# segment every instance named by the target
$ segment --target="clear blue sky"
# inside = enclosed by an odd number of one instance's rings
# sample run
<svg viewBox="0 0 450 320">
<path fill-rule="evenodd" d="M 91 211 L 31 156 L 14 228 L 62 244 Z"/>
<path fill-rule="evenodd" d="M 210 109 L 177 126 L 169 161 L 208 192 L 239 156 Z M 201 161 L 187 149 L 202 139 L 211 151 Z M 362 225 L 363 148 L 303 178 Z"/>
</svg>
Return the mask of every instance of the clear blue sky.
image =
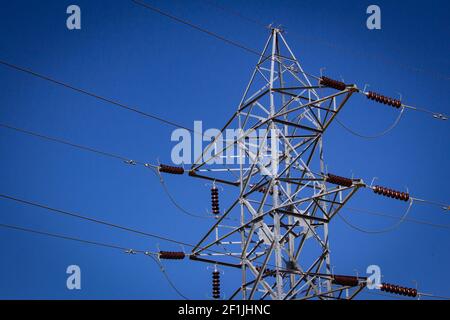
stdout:
<svg viewBox="0 0 450 320">
<path fill-rule="evenodd" d="M 21 65 L 108 97 L 116 99 L 191 127 L 194 120 L 203 120 L 206 127 L 220 127 L 235 110 L 257 57 L 134 5 L 131 1 L 36 1 L 18 2 L 2 0 L 0 12 L 0 59 Z M 450 60 L 449 1 L 375 1 L 382 8 L 382 31 L 369 31 L 365 26 L 367 1 L 216 1 L 220 4 L 266 23 L 274 22 L 285 26 L 287 39 L 306 71 L 316 74 L 325 66 L 327 75 L 363 86 L 367 82 L 375 90 L 394 97 L 400 92 L 407 103 L 449 113 Z M 154 175 L 143 168 L 127 166 L 121 162 L 40 140 L 0 128 L 0 192 L 193 243 L 208 229 L 208 222 L 187 217 L 170 204 Z M 143 256 L 129 256 L 118 251 L 0 229 L 0 298 L 117 298 L 132 299 L 177 298 L 152 260 Z M 36 131 L 145 161 L 170 161 L 172 128 L 32 77 L 0 66 L 0 122 Z M 351 135 L 335 122 L 325 137 L 325 156 L 329 171 L 344 176 L 354 175 L 369 180 L 376 175 L 384 185 L 400 189 L 407 187 L 415 196 L 445 202 L 449 201 L 449 123 L 437 121 L 424 114 L 407 112 L 397 128 L 388 135 L 376 140 L 364 140 Z M 420 291 L 450 296 L 450 280 L 445 275 L 450 266 L 449 248 L 450 230 L 406 222 L 393 232 L 377 236 L 355 232 L 337 218 L 331 225 L 332 263 L 337 274 L 363 274 L 369 264 L 381 265 L 385 281 L 414 287 L 413 279 L 418 281 Z M 181 250 L 178 246 L 51 214 L 44 210 L 0 200 L 0 223 L 13 224 L 136 248 L 152 250 Z M 148 1 L 161 8 L 258 50 L 266 40 L 267 30 L 213 7 L 203 0 L 179 1 Z M 397 111 L 356 96 L 348 103 L 340 116 L 341 120 L 359 132 L 370 134 L 381 131 L 395 119 Z M 210 273 L 204 264 L 183 261 L 166 263 L 166 268 L 179 289 L 189 298 L 206 299 L 211 292 Z M 181 203 L 190 210 L 203 213 L 209 206 L 209 190 L 203 182 L 186 177 L 166 177 L 169 186 Z M 406 206 L 363 190 L 348 205 L 401 216 Z M 415 205 L 409 217 L 450 226 L 450 216 L 436 207 Z M 368 229 L 388 228 L 395 220 L 343 211 L 350 221 Z M 66 30 L 66 7 L 71 4 L 80 5 L 82 12 L 82 31 Z M 66 290 L 66 266 L 78 264 L 82 271 L 82 291 Z M 223 290 L 227 295 L 239 284 L 235 272 L 225 270 Z M 232 199 L 223 195 L 223 207 Z M 367 293 L 360 298 L 379 298 Z"/>
</svg>

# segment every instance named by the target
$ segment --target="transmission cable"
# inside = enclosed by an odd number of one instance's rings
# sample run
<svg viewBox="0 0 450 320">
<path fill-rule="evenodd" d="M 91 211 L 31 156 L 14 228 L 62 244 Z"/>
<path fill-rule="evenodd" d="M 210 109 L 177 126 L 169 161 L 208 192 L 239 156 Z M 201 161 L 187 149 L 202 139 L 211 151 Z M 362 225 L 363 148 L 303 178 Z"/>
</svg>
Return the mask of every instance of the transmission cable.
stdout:
<svg viewBox="0 0 450 320">
<path fill-rule="evenodd" d="M 193 247 L 193 245 L 180 241 L 175 240 L 162 236 L 151 233 L 146 232 L 133 229 L 101 220 L 85 216 L 80 214 L 58 209 L 34 202 L 3 194 L 0 194 L 0 198 L 14 201 L 20 203 L 48 210 L 57 214 L 65 215 L 88 221 L 100 224 L 114 228 L 141 235 L 150 237 L 177 244 L 182 245 Z"/>
<path fill-rule="evenodd" d="M 351 212 L 358 212 L 374 216 L 377 216 L 397 220 L 402 218 L 394 215 L 363 209 L 350 207 L 346 206 L 345 209 Z M 409 218 L 405 218 L 404 220 L 408 222 L 414 223 L 442 229 L 450 229 L 450 225 L 432 223 L 427 221 Z"/>
<path fill-rule="evenodd" d="M 178 203 L 169 191 L 167 186 L 163 178 L 163 177 L 159 171 L 155 169 L 151 171 L 154 172 L 158 179 L 164 191 L 173 205 L 181 212 L 191 217 L 198 218 L 207 219 L 216 218 L 212 216 L 202 215 L 201 215 L 193 213 L 187 210 L 182 206 Z"/>
<path fill-rule="evenodd" d="M 175 21 L 190 27 L 215 38 L 234 46 L 244 50 L 258 56 L 262 56 L 259 52 L 253 49 L 247 47 L 237 42 L 224 37 L 218 34 L 201 27 L 186 20 L 182 19 L 163 11 L 160 9 L 150 5 L 150 4 L 140 1 L 134 0 L 130 0 L 138 5 L 171 19 Z"/>
<path fill-rule="evenodd" d="M 193 132 L 195 131 L 184 126 L 156 115 L 145 112 L 115 100 L 101 96 L 95 93 L 79 88 L 67 83 L 50 77 L 46 75 L 41 74 L 30 69 L 23 67 L 1 60 L 0 59 L 0 64 L 13 69 L 33 76 L 64 87 L 85 95 L 89 96 L 116 106 L 124 109 L 138 114 L 142 116 L 147 117 L 171 126 L 184 129 Z"/>
<path fill-rule="evenodd" d="M 57 214 L 69 216 L 83 220 L 84 220 L 114 228 L 141 235 L 173 243 L 180 245 L 183 245 L 188 247 L 195 248 L 196 246 L 192 244 L 176 240 L 162 236 L 151 233 L 133 229 L 123 226 L 111 223 L 106 221 L 93 218 L 76 213 L 71 212 L 51 207 L 47 205 L 42 204 L 26 200 L 0 193 L 0 198 L 13 201 L 24 204 L 44 209 Z M 221 252 L 210 249 L 205 250 L 212 253 L 221 253 Z M 229 257 L 235 258 L 240 260 L 240 258 L 229 254 Z"/>
<path fill-rule="evenodd" d="M 254 24 L 264 28 L 268 28 L 268 25 L 260 21 L 247 16 L 243 14 L 228 7 L 223 6 L 218 4 L 213 0 L 203 0 L 206 2 L 210 5 L 223 11 L 247 21 Z"/>
<path fill-rule="evenodd" d="M 53 142 L 69 146 L 85 151 L 91 152 L 100 155 L 112 158 L 121 160 L 128 164 L 136 164 L 154 167 L 158 167 L 152 164 L 146 163 L 128 158 L 120 155 L 104 151 L 90 147 L 74 143 L 69 141 L 54 137 L 28 130 L 2 123 L 0 123 L 0 127 L 11 130 L 42 139 Z"/>
<path fill-rule="evenodd" d="M 147 251 L 141 250 L 136 250 L 115 245 L 94 241 L 86 240 L 69 236 L 42 231 L 37 230 L 29 228 L 26 228 L 18 226 L 6 224 L 0 224 L 1 229 L 2 228 L 21 231 L 25 232 L 30 233 L 41 235 L 67 240 L 103 247 L 120 250 L 126 252 L 132 252 L 145 254 L 149 256 L 156 255 L 158 254 Z"/>
</svg>

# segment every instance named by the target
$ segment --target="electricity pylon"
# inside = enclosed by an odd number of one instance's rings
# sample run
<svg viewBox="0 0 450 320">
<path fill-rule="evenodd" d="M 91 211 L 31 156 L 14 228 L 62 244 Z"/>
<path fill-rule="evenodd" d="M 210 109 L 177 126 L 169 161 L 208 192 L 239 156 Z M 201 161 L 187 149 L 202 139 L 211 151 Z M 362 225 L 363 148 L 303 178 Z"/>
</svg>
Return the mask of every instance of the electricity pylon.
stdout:
<svg viewBox="0 0 450 320">
<path fill-rule="evenodd" d="M 236 199 L 227 209 L 217 216 L 217 221 L 206 233 L 192 251 L 190 258 L 219 265 L 240 268 L 242 272 L 242 283 L 232 296 L 244 299 L 286 299 L 317 298 L 328 299 L 345 296 L 350 299 L 362 289 L 358 287 L 349 293 L 350 286 L 339 285 L 333 280 L 330 259 L 329 233 L 328 224 L 364 182 L 357 179 L 346 185 L 331 186 L 326 183 L 329 176 L 325 171 L 322 137 L 324 133 L 348 100 L 357 89 L 352 85 L 337 85 L 325 86 L 321 83 L 313 85 L 288 45 L 280 29 L 271 27 L 271 33 L 266 43 L 236 112 L 205 149 L 190 170 L 190 175 L 210 180 L 221 184 L 235 186 Z M 230 137 L 229 130 L 235 133 Z"/>
</svg>

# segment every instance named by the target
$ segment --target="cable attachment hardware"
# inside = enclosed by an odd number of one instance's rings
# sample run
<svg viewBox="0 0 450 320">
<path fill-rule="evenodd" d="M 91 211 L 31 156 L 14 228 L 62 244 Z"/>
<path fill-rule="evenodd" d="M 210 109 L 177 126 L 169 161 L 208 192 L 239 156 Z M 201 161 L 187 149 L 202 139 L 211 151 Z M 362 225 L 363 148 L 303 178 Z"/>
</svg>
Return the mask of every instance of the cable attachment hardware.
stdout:
<svg viewBox="0 0 450 320">
<path fill-rule="evenodd" d="M 409 201 L 410 197 L 409 193 L 402 192 L 380 186 L 375 186 L 372 188 L 374 193 L 384 196 L 399 200 L 405 201 Z"/>
<path fill-rule="evenodd" d="M 214 299 L 220 299 L 220 271 L 216 270 L 215 269 L 212 273 L 212 295 Z"/>
<path fill-rule="evenodd" d="M 377 102 L 392 106 L 392 107 L 399 108 L 403 105 L 402 104 L 401 100 L 396 99 L 388 97 L 385 96 L 371 91 L 369 91 L 366 95 L 367 98 L 371 100 L 373 100 Z"/>
<path fill-rule="evenodd" d="M 331 174 L 327 174 L 326 179 L 325 177 L 326 182 L 333 184 L 347 187 L 351 187 L 353 184 L 353 180 L 348 178 L 343 177 Z"/>
<path fill-rule="evenodd" d="M 184 168 L 180 167 L 172 166 L 161 164 L 160 164 L 158 168 L 159 172 L 163 172 L 165 173 L 181 175 L 184 174 Z"/>
<path fill-rule="evenodd" d="M 218 186 L 213 185 L 211 189 L 211 197 L 212 209 L 212 213 L 216 215 L 220 214 L 219 201 L 219 191 L 217 187 Z"/>
<path fill-rule="evenodd" d="M 185 258 L 186 254 L 183 252 L 162 251 L 159 251 L 158 257 L 160 258 L 158 259 L 175 260 L 181 260 Z"/>
<path fill-rule="evenodd" d="M 132 249 L 129 249 L 125 251 L 125 253 L 135 255 L 136 253 L 137 252 Z"/>
<path fill-rule="evenodd" d="M 323 76 L 321 78 L 320 76 L 319 83 L 320 85 L 336 89 L 340 91 L 346 90 L 347 86 L 344 82 L 339 81 Z"/>
<path fill-rule="evenodd" d="M 446 115 L 439 113 L 433 113 L 433 118 L 441 120 L 448 120 L 448 117 Z"/>
<path fill-rule="evenodd" d="M 382 291 L 395 294 L 407 296 L 412 297 L 416 297 L 418 294 L 417 289 L 412 288 L 408 288 L 390 284 L 388 283 L 382 283 L 380 289 Z"/>
<path fill-rule="evenodd" d="M 124 163 L 131 165 L 136 165 L 137 164 L 135 160 L 130 160 L 132 159 L 128 160 L 124 160 Z"/>
</svg>

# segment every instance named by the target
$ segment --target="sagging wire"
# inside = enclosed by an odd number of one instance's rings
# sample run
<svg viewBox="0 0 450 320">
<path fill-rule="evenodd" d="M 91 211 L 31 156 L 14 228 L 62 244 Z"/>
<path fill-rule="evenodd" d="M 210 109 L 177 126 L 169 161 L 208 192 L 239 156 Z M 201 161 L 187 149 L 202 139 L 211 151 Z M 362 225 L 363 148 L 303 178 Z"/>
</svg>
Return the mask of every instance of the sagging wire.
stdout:
<svg viewBox="0 0 450 320">
<path fill-rule="evenodd" d="M 346 224 L 353 229 L 354 229 L 360 232 L 370 234 L 378 234 L 391 232 L 397 228 L 406 221 L 406 219 L 412 207 L 414 200 L 410 199 L 408 207 L 404 214 L 401 217 L 398 222 L 397 222 L 391 226 L 384 229 L 376 230 L 368 230 L 355 225 L 348 221 L 344 216 L 339 213 L 341 212 L 337 212 L 337 214 L 343 221 Z"/>
<path fill-rule="evenodd" d="M 182 125 L 156 115 L 146 112 L 113 99 L 98 95 L 98 94 L 76 87 L 70 84 L 53 78 L 39 73 L 32 70 L 6 61 L 0 60 L 0 64 L 20 72 L 26 73 L 33 76 L 49 82 L 66 88 L 102 101 L 128 111 L 130 111 L 140 115 L 166 124 L 177 128 L 181 128 L 189 131 L 194 132 L 193 130 Z"/>
<path fill-rule="evenodd" d="M 405 109 L 403 106 L 399 114 L 393 123 L 386 129 L 377 134 L 371 135 L 366 135 L 359 133 L 354 130 L 350 128 L 342 122 L 336 117 L 335 119 L 338 124 L 350 133 L 358 137 L 366 139 L 375 139 L 384 136 L 389 133 L 394 129 L 395 129 L 400 122 L 404 113 Z"/>
<path fill-rule="evenodd" d="M 369 215 L 387 218 L 397 220 L 401 219 L 399 217 L 394 215 L 381 212 L 374 211 L 358 208 L 348 207 L 347 205 L 346 209 L 351 212 L 356 212 L 363 213 Z M 427 226 L 443 229 L 450 229 L 450 225 L 441 224 L 437 224 L 432 222 L 421 220 L 409 218 L 405 218 L 404 220 L 408 222 Z"/>
<path fill-rule="evenodd" d="M 164 276 L 166 280 L 175 292 L 181 297 L 186 300 L 191 300 L 183 294 L 175 285 L 169 276 L 162 263 L 159 259 L 155 257 L 151 254 L 146 255 L 148 256 L 157 264 L 160 269 L 161 272 Z"/>
<path fill-rule="evenodd" d="M 187 210 L 182 206 L 178 203 L 169 190 L 162 175 L 161 175 L 160 171 L 154 168 L 150 168 L 151 170 L 156 176 L 164 191 L 168 197 L 171 203 L 181 212 L 191 217 L 204 219 L 208 219 L 215 218 L 207 215 L 201 215 L 193 213 Z"/>
<path fill-rule="evenodd" d="M 193 213 L 185 208 L 181 205 L 178 202 L 170 191 L 159 169 L 158 170 L 159 166 L 152 167 L 148 167 L 153 170 L 151 170 L 157 177 L 164 191 L 168 197 L 171 203 L 181 212 L 191 217 L 205 219 L 217 219 L 217 216 L 204 214 L 206 215 L 201 215 L 194 213 Z M 236 219 L 225 217 L 224 220 L 228 220 L 239 221 Z"/>
<path fill-rule="evenodd" d="M 102 220 L 82 215 L 77 213 L 51 207 L 50 206 L 34 202 L 3 194 L 0 194 L 0 198 L 10 200 L 27 205 L 36 207 L 41 208 L 47 210 L 52 213 L 62 215 L 70 216 L 79 219 L 107 226 L 113 228 L 148 237 L 165 241 L 181 245 L 185 245 L 193 248 L 193 245 L 188 243 L 168 238 L 167 237 L 151 233 L 134 229 Z"/>
</svg>

